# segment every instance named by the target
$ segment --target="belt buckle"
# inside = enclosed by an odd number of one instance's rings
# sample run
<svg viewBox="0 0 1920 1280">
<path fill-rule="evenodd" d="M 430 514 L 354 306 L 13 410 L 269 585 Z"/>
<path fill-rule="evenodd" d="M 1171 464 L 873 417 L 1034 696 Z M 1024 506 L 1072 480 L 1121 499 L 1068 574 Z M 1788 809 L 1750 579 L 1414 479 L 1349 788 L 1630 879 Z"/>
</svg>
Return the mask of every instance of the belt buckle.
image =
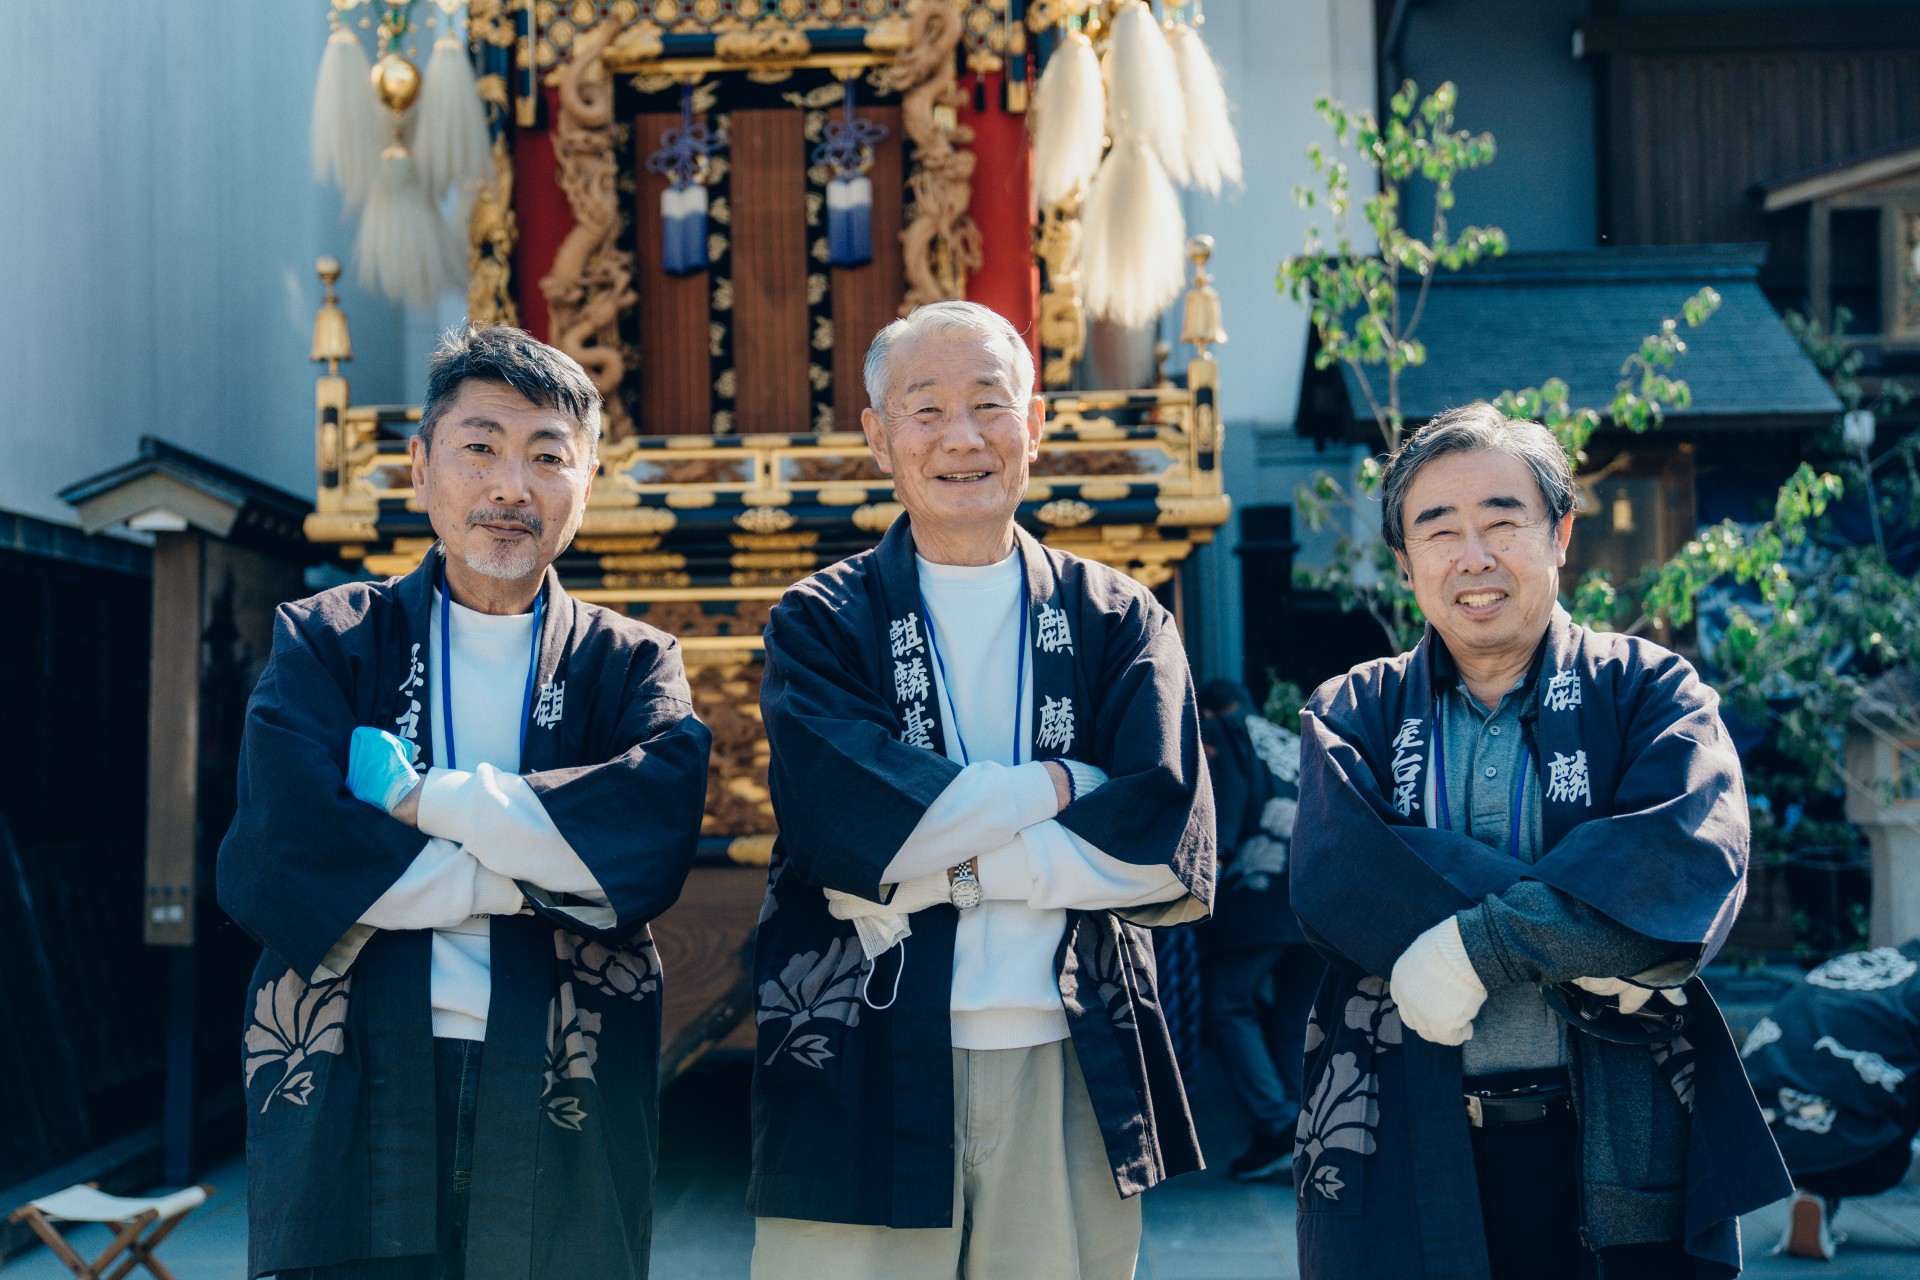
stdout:
<svg viewBox="0 0 1920 1280">
<path fill-rule="evenodd" d="M 1470 1093 L 1464 1094 L 1469 1125 L 1473 1128 L 1484 1127 L 1484 1114 L 1481 1096 Z"/>
</svg>

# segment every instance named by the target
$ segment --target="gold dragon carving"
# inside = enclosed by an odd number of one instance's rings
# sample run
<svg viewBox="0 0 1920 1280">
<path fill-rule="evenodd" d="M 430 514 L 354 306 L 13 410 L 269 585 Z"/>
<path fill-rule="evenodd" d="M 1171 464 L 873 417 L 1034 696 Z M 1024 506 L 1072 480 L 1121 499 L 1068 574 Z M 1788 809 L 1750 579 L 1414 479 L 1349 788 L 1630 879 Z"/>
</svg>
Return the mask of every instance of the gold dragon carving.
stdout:
<svg viewBox="0 0 1920 1280">
<path fill-rule="evenodd" d="M 614 87 L 601 61 L 601 55 L 622 28 L 608 21 L 577 44 L 569 61 L 549 74 L 547 82 L 557 87 L 560 107 L 552 133 L 559 182 L 573 212 L 574 225 L 558 249 L 551 272 L 540 281 L 550 311 L 550 341 L 580 362 L 605 398 L 606 436 L 620 440 L 632 431 L 620 394 L 629 359 L 620 337 L 619 322 L 623 311 L 638 301 L 632 285 L 632 255 L 620 245 L 625 222 L 620 209 L 615 155 L 625 130 L 614 122 Z"/>
<path fill-rule="evenodd" d="M 1044 360 L 1042 376 L 1043 386 L 1064 387 L 1071 384 L 1074 368 L 1083 355 L 1088 329 L 1084 306 L 1079 295 L 1081 243 L 1081 195 L 1077 191 L 1061 202 L 1044 209 L 1035 234 L 1037 252 L 1045 267 L 1045 287 L 1040 297 L 1039 334 Z"/>
<path fill-rule="evenodd" d="M 477 326 L 507 325 L 517 327 L 520 321 L 512 290 L 512 258 L 519 231 L 513 205 L 514 172 L 512 155 L 504 132 L 495 136 L 492 147 L 494 180 L 480 189 L 472 208 L 470 222 L 468 312 L 471 323 Z"/>
<path fill-rule="evenodd" d="M 903 124 L 916 149 L 916 164 L 907 184 L 913 203 L 913 216 L 901 235 L 908 288 L 900 315 L 924 303 L 964 297 L 968 274 L 983 262 L 979 228 L 968 212 L 976 156 L 962 148 L 973 138 L 972 129 L 957 123 L 961 94 L 956 84 L 955 50 L 965 32 L 962 14 L 946 0 L 927 0 L 912 15 L 909 42 L 893 61 L 889 77 L 902 94 Z"/>
</svg>

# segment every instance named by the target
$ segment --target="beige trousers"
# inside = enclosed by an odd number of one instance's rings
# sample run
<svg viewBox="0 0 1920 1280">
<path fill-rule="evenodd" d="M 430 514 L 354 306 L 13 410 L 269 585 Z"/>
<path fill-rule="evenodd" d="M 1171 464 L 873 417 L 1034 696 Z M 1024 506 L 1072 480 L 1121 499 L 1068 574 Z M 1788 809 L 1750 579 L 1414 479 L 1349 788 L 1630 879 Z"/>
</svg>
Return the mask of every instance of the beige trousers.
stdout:
<svg viewBox="0 0 1920 1280">
<path fill-rule="evenodd" d="M 902 1229 L 758 1217 L 751 1275 L 756 1280 L 1123 1280 L 1133 1277 L 1141 1236 L 1140 1200 L 1119 1198 L 1080 1066 L 1068 1040 L 1026 1048 L 953 1051 L 956 1170 L 952 1228 Z"/>
</svg>

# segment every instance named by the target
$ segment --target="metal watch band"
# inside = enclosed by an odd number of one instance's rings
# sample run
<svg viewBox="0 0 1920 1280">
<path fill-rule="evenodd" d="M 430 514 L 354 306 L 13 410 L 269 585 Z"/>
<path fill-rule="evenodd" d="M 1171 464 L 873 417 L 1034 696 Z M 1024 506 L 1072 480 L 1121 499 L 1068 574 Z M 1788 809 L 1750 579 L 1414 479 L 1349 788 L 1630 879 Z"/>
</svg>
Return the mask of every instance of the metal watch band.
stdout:
<svg viewBox="0 0 1920 1280">
<path fill-rule="evenodd" d="M 974 859 L 969 859 L 953 868 L 950 891 L 950 900 L 958 910 L 967 911 L 977 908 L 983 900 L 983 893 L 974 868 Z"/>
</svg>

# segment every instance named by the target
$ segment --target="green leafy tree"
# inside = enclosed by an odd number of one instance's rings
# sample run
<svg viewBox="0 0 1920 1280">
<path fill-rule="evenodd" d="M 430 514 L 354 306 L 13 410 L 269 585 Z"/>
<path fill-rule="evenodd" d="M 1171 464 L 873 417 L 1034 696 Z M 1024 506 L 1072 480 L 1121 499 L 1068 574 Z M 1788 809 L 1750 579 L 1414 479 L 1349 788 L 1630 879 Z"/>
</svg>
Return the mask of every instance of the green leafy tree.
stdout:
<svg viewBox="0 0 1920 1280">
<path fill-rule="evenodd" d="M 1786 323 L 1835 390 L 1843 408 L 1807 462 L 1782 484 L 1766 518 L 1704 528 L 1673 555 L 1622 586 L 1596 570 L 1572 587 L 1568 608 L 1584 624 L 1634 632 L 1694 625 L 1704 594 L 1717 601 L 1708 646 L 1714 682 L 1732 711 L 1766 730 L 1769 761 L 1752 773 L 1756 853 L 1777 862 L 1829 859 L 1859 843 L 1859 834 L 1840 818 L 1802 817 L 1813 799 L 1834 796 L 1842 779 L 1842 741 L 1867 685 L 1884 672 L 1920 664 L 1920 584 L 1889 562 L 1889 530 L 1920 530 L 1920 431 L 1880 448 L 1877 428 L 1908 401 L 1897 383 L 1883 379 L 1871 394 L 1859 378 L 1863 356 L 1844 331 L 1850 317 L 1841 309 L 1831 331 L 1793 314 Z M 1427 358 L 1418 332 L 1432 279 L 1506 252 L 1506 237 L 1495 227 L 1450 228 L 1456 179 L 1494 160 L 1494 140 L 1455 129 L 1456 91 L 1447 83 L 1425 97 L 1409 82 L 1390 101 L 1386 123 L 1322 97 L 1315 106 L 1344 154 L 1309 150 L 1315 183 L 1294 191 L 1302 207 L 1326 214 L 1327 226 L 1309 229 L 1304 252 L 1281 263 L 1277 287 L 1306 309 L 1318 340 L 1317 368 L 1348 368 L 1388 453 L 1399 447 L 1405 427 L 1400 394 L 1402 376 Z M 1622 359 L 1614 395 L 1605 406 L 1575 406 L 1563 378 L 1494 397 L 1503 412 L 1548 425 L 1579 471 L 1592 435 L 1604 424 L 1640 434 L 1692 404 L 1691 390 L 1674 372 L 1687 350 L 1683 332 L 1706 322 L 1721 302 L 1716 291 L 1704 287 Z M 1399 651 L 1417 642 L 1424 621 L 1382 538 L 1348 533 L 1326 566 L 1297 570 L 1300 585 L 1329 591 L 1344 610 L 1366 609 Z M 1377 496 L 1381 460 L 1372 458 L 1348 481 L 1322 472 L 1295 499 L 1309 529 L 1343 515 L 1349 531 L 1372 523 L 1356 518 Z M 1861 504 L 1870 522 L 1872 543 L 1856 545 L 1834 535 L 1832 516 L 1843 499 Z M 1432 191 L 1431 227 L 1423 240 L 1409 233 L 1401 219 L 1416 177 Z M 1348 154 L 1372 172 L 1373 193 L 1355 203 Z"/>
<path fill-rule="evenodd" d="M 1455 129 L 1456 88 L 1447 82 L 1423 98 L 1410 80 L 1392 98 L 1384 127 L 1367 110 L 1351 110 L 1323 95 L 1314 105 L 1340 147 L 1373 172 L 1371 195 L 1355 202 L 1349 161 L 1315 144 L 1306 156 L 1317 182 L 1294 189 L 1302 208 L 1326 213 L 1328 227 L 1310 226 L 1304 251 L 1281 262 L 1277 285 L 1307 310 L 1318 340 L 1316 368 L 1349 368 L 1389 455 L 1399 447 L 1406 425 L 1401 403 L 1401 377 L 1427 359 L 1418 332 L 1435 273 L 1459 271 L 1507 251 L 1506 235 L 1497 228 L 1470 226 L 1454 232 L 1450 219 L 1458 176 L 1491 163 L 1497 153 L 1492 136 Z M 1604 419 L 1639 433 L 1659 425 L 1667 409 L 1684 410 L 1691 402 L 1690 389 L 1671 372 L 1686 348 L 1679 329 L 1704 323 L 1721 301 L 1709 287 L 1684 302 L 1681 317 L 1668 319 L 1624 359 L 1614 397 L 1604 410 L 1572 405 L 1567 382 L 1557 378 L 1498 397 L 1504 412 L 1537 420 L 1552 428 L 1578 467 L 1589 439 Z M 1380 538 L 1343 535 L 1328 566 L 1299 570 L 1302 585 L 1329 591 L 1343 610 L 1366 609 L 1396 648 L 1415 643 L 1425 622 L 1390 550 Z M 1377 495 L 1381 461 L 1370 457 L 1350 483 L 1323 471 L 1296 494 L 1296 507 L 1308 527 L 1317 531 L 1344 513 L 1348 529 L 1365 522 L 1352 519 Z M 1425 239 L 1409 233 L 1401 215 L 1416 178 L 1431 191 L 1430 224 Z M 1597 584 L 1587 592 L 1597 602 L 1607 595 Z"/>
</svg>

